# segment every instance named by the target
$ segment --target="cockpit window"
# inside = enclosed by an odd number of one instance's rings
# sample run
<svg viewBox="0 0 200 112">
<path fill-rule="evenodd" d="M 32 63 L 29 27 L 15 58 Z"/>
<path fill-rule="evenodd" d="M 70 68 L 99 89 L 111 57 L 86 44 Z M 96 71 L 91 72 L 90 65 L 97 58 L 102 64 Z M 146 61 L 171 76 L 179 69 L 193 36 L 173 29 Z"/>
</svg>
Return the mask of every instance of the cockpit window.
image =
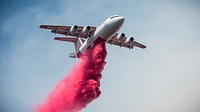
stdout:
<svg viewBox="0 0 200 112">
<path fill-rule="evenodd" d="M 116 15 L 109 18 L 112 19 L 116 17 L 120 17 Z"/>
</svg>

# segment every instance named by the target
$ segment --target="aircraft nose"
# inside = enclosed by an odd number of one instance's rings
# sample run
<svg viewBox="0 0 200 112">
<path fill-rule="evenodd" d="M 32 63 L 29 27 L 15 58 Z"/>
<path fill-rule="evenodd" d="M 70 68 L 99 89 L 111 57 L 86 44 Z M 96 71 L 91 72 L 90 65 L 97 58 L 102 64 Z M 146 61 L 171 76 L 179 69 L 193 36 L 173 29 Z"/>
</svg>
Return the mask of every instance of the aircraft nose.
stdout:
<svg viewBox="0 0 200 112">
<path fill-rule="evenodd" d="M 118 17 L 118 22 L 122 24 L 124 21 L 124 17 Z"/>
</svg>

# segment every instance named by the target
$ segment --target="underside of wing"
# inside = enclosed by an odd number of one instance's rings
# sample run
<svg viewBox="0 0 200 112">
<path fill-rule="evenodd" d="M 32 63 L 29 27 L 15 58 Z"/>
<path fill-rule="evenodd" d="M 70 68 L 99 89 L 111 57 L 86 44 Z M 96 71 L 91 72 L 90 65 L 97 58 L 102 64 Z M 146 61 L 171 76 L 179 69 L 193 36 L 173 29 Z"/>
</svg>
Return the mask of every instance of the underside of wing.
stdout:
<svg viewBox="0 0 200 112">
<path fill-rule="evenodd" d="M 42 25 L 38 28 L 49 29 L 51 30 L 58 29 L 66 30 L 71 28 L 71 26 L 65 26 L 51 25 Z"/>
<path fill-rule="evenodd" d="M 133 37 L 125 37 L 125 34 L 121 33 L 122 34 L 117 34 L 115 35 L 109 40 L 106 42 L 112 45 L 117 45 L 118 46 L 127 48 L 132 49 L 134 48 L 134 46 L 138 47 L 143 49 L 147 47 L 146 46 L 139 43 L 135 41 Z"/>
<path fill-rule="evenodd" d="M 112 45 L 116 45 L 121 47 L 130 48 L 128 49 L 133 49 L 133 48 L 132 44 L 123 44 L 122 42 L 114 40 L 110 40 L 106 42 Z"/>
<path fill-rule="evenodd" d="M 78 37 L 82 38 L 86 38 L 90 36 L 95 32 L 96 28 L 97 27 L 89 26 L 76 26 L 78 25 L 70 26 L 65 26 L 49 25 L 41 25 L 40 28 L 46 29 L 50 29 L 52 33 L 65 35 L 68 36 Z"/>
<path fill-rule="evenodd" d="M 133 45 L 140 48 L 144 48 L 142 49 L 146 48 L 146 46 L 135 41 L 134 41 Z"/>
</svg>

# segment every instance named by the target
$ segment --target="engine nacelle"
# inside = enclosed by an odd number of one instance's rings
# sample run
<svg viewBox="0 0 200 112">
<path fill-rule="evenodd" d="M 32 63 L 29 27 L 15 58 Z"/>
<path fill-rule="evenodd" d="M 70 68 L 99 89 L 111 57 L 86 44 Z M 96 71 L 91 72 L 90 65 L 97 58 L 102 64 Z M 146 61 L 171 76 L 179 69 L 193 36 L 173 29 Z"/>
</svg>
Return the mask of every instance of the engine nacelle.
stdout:
<svg viewBox="0 0 200 112">
<path fill-rule="evenodd" d="M 119 39 L 121 40 L 125 38 L 125 34 L 123 33 L 121 33 L 119 34 L 118 35 L 116 39 L 120 40 Z"/>
<path fill-rule="evenodd" d="M 82 33 L 88 33 L 90 31 L 91 27 L 89 26 L 85 26 L 82 31 Z"/>
<path fill-rule="evenodd" d="M 134 40 L 134 38 L 132 37 L 128 37 L 125 42 L 125 44 L 131 44 Z"/>
<path fill-rule="evenodd" d="M 70 31 L 71 33 L 75 33 L 77 31 L 78 27 L 79 26 L 75 25 L 71 27 Z"/>
</svg>

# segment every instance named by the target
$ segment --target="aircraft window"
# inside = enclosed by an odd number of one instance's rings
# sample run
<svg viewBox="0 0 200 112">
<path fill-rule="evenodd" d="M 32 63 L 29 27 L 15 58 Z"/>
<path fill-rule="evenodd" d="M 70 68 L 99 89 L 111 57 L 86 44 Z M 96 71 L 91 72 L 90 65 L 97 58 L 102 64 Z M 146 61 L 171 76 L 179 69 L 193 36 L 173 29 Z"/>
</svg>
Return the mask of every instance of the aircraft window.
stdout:
<svg viewBox="0 0 200 112">
<path fill-rule="evenodd" d="M 118 16 L 113 16 L 109 18 L 112 19 L 116 17 L 120 17 Z"/>
</svg>

